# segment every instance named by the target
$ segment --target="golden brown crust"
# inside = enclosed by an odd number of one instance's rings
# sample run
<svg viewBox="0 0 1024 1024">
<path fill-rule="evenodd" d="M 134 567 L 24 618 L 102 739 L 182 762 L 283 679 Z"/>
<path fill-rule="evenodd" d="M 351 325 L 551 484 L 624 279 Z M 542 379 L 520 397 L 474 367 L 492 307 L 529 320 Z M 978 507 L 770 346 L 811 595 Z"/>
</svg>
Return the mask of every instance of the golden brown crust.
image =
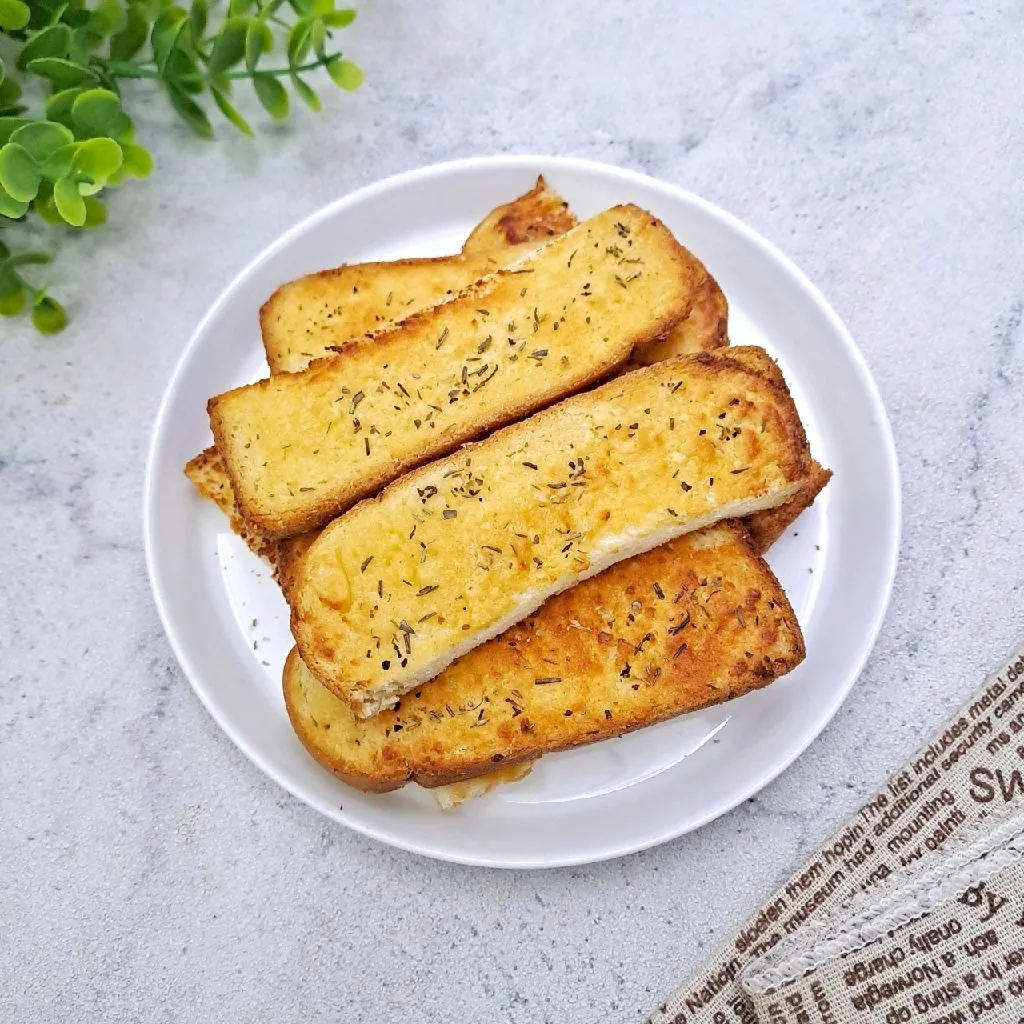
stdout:
<svg viewBox="0 0 1024 1024">
<path fill-rule="evenodd" d="M 203 497 L 213 501 L 224 513 L 229 521 L 232 531 L 238 535 L 256 555 L 268 561 L 272 566 L 276 566 L 277 543 L 247 523 L 238 509 L 227 471 L 216 447 L 209 447 L 185 464 L 184 472 Z"/>
<path fill-rule="evenodd" d="M 743 522 L 757 550 L 762 553 L 766 552 L 804 510 L 812 504 L 833 474 L 811 458 L 808 447 L 806 453 L 806 482 L 793 498 L 779 506 L 744 517 Z M 785 379 L 776 362 L 762 349 L 755 347 L 739 347 L 722 351 L 720 355 L 739 361 L 749 369 L 782 387 L 786 387 Z"/>
<path fill-rule="evenodd" d="M 312 531 L 276 542 L 276 563 L 277 567 L 276 578 L 281 587 L 286 600 L 291 605 L 294 588 L 297 580 L 301 559 L 309 548 L 319 535 L 319 531 Z"/>
<path fill-rule="evenodd" d="M 751 537 L 752 542 L 758 551 L 765 552 L 775 543 L 802 512 L 811 506 L 833 475 L 831 470 L 826 469 L 813 460 L 807 481 L 794 497 L 787 502 L 773 509 L 765 510 L 745 517 L 744 523 Z"/>
<path fill-rule="evenodd" d="M 717 352 L 718 357 L 727 358 L 740 363 L 750 371 L 756 373 L 780 387 L 787 387 L 786 381 L 777 363 L 763 348 L 756 346 L 734 346 Z"/>
<path fill-rule="evenodd" d="M 446 305 L 419 314 L 334 359 L 316 361 L 301 373 L 279 375 L 211 398 L 208 409 L 216 446 L 225 461 L 239 509 L 248 522 L 277 539 L 317 528 L 401 474 L 488 432 L 606 379 L 627 360 L 634 346 L 661 336 L 690 309 L 691 268 L 683 250 L 657 218 L 629 204 L 607 211 L 542 249 L 526 268 L 498 272 Z M 488 379 L 523 354 L 522 366 L 505 368 L 506 387 L 481 391 L 480 399 L 467 385 L 452 392 L 435 422 L 443 425 L 437 431 L 413 430 L 411 410 L 430 405 L 407 394 L 401 401 L 408 420 L 385 445 L 370 445 L 369 413 L 383 415 L 402 374 L 428 365 L 435 374 L 438 339 L 446 339 L 447 360 L 456 367 L 471 357 L 459 348 L 469 346 L 475 355 L 491 323 L 501 328 L 513 308 L 520 328 L 539 315 L 533 300 L 538 291 L 563 309 L 562 319 L 540 319 L 508 348 Z M 654 266 L 629 289 L 618 273 L 617 257 L 581 253 L 574 270 L 561 270 L 564 254 L 592 237 L 603 237 L 621 224 Z M 322 422 L 341 415 L 340 396 L 345 382 L 377 380 L 383 368 L 392 380 L 357 391 L 363 400 L 358 414 L 327 438 Z M 598 260 L 593 286 L 576 294 L 577 278 L 592 258 Z M 550 354 L 542 379 L 532 375 L 533 354 Z M 592 307 L 602 320 L 606 336 L 582 321 Z M 366 456 L 355 452 L 352 426 L 360 421 Z M 529 296 L 519 284 L 531 272 Z M 612 276 L 630 298 L 622 300 Z M 478 306 L 487 300 L 494 311 Z"/>
<path fill-rule="evenodd" d="M 531 190 L 508 203 L 497 207 L 473 229 L 462 248 L 463 254 L 489 253 L 506 247 L 547 242 L 553 237 L 563 234 L 576 226 L 577 220 L 564 199 L 548 186 L 543 176 L 539 176 Z"/>
<path fill-rule="evenodd" d="M 777 408 L 777 414 L 782 415 L 787 421 L 786 427 L 788 435 L 793 438 L 789 471 L 793 474 L 792 478 L 806 479 L 811 471 L 812 459 L 804 428 L 786 381 L 777 364 L 764 349 L 757 346 L 735 346 L 712 353 L 705 353 L 701 358 L 712 361 L 723 367 L 730 365 L 739 366 L 763 379 L 777 393 L 786 398 Z"/>
<path fill-rule="evenodd" d="M 727 333 L 728 319 L 728 302 L 717 282 L 696 257 L 688 253 L 693 264 L 695 281 L 692 306 L 687 316 L 662 338 L 636 349 L 631 360 L 631 367 L 648 365 L 671 358 L 719 349 L 729 344 Z"/>
<path fill-rule="evenodd" d="M 340 778 L 361 788 L 384 792 L 412 780 L 432 787 L 485 774 L 495 768 L 618 735 L 758 689 L 795 667 L 805 655 L 799 624 L 778 582 L 739 528 L 721 523 L 619 564 L 548 601 L 532 616 L 463 657 L 435 679 L 403 698 L 399 708 L 362 720 L 315 679 L 293 650 L 284 669 L 285 700 L 295 730 L 311 755 Z"/>
</svg>

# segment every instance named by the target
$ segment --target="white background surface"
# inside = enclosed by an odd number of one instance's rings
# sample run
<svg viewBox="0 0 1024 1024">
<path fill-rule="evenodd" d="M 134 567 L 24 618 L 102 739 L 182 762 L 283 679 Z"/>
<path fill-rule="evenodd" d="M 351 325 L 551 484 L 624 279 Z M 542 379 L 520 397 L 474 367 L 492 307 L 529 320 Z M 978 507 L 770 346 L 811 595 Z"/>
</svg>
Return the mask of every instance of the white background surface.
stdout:
<svg viewBox="0 0 1024 1024">
<path fill-rule="evenodd" d="M 1020 5 L 779 4 L 401 4 L 376 0 L 350 31 L 349 54 L 368 70 L 362 93 L 330 96 L 319 119 L 301 112 L 291 127 L 210 147 L 177 130 L 159 98 L 150 100 L 157 174 L 115 197 L 108 227 L 69 246 L 55 271 L 76 320 L 56 341 L 0 321 L 0 524 L 6 541 L 0 560 L 0 865 L 0 1009 L 7 1021 L 366 1020 L 633 1021 L 657 1002 L 936 726 L 1024 631 L 1022 473 L 1024 200 Z M 711 198 L 777 242 L 825 290 L 874 368 L 892 419 L 903 471 L 905 534 L 894 600 L 873 659 L 835 721 L 795 766 L 754 800 L 705 829 L 652 852 L 593 867 L 523 875 L 446 866 L 385 849 L 328 823 L 271 784 L 225 739 L 184 682 L 158 625 L 144 573 L 139 514 L 144 454 L 153 414 L 171 368 L 201 313 L 251 255 L 311 210 L 355 186 L 433 160 L 498 151 L 561 151 L 641 169 Z"/>
</svg>

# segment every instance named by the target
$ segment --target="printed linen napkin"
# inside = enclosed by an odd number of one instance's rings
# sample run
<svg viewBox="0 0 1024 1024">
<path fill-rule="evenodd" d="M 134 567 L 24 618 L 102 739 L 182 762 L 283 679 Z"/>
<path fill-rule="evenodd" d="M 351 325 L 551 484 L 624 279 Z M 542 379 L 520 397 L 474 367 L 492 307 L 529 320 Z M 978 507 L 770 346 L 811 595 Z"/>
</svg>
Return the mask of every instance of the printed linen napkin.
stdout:
<svg viewBox="0 0 1024 1024">
<path fill-rule="evenodd" d="M 926 745 L 747 922 L 688 983 L 671 995 L 648 1020 L 653 1024 L 865 1024 L 869 1022 L 929 1024 L 1024 1024 L 1024 645 L 993 674 L 931 742 Z"/>
</svg>

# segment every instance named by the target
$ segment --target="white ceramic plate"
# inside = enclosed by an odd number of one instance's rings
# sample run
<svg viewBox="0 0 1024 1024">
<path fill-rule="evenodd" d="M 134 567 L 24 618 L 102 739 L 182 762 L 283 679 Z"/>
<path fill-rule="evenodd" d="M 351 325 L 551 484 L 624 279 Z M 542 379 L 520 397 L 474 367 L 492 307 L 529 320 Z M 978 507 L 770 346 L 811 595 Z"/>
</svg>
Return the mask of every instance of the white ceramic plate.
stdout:
<svg viewBox="0 0 1024 1024">
<path fill-rule="evenodd" d="M 201 322 L 178 365 L 159 411 L 149 458 L 145 512 L 147 557 L 156 603 L 176 655 L 200 698 L 231 739 L 266 773 L 321 813 L 374 838 L 417 853 L 472 864 L 525 868 L 574 864 L 615 857 L 669 840 L 724 813 L 765 785 L 806 748 L 834 714 L 861 670 L 879 630 L 895 570 L 900 522 L 897 464 L 890 429 L 871 374 L 844 326 L 819 292 L 780 252 L 729 214 L 679 188 L 627 171 L 578 160 L 543 157 L 496 157 L 443 164 L 388 179 L 338 200 L 285 234 L 242 271 Z M 804 629 L 809 656 L 797 670 L 762 692 L 613 741 L 542 759 L 529 778 L 444 814 L 418 786 L 377 797 L 349 789 L 312 761 L 290 730 L 279 687 L 282 663 L 291 645 L 286 607 L 267 570 L 229 530 L 219 510 L 198 497 L 182 474 L 184 462 L 211 442 L 205 408 L 208 396 L 267 375 L 257 322 L 258 307 L 281 282 L 339 263 L 457 252 L 472 226 L 491 208 L 527 190 L 542 172 L 582 219 L 617 203 L 633 202 L 655 213 L 706 263 L 730 299 L 730 337 L 735 344 L 759 343 L 780 360 L 817 456 L 836 476 L 817 503 L 772 550 L 769 560 L 787 591 Z"/>
</svg>

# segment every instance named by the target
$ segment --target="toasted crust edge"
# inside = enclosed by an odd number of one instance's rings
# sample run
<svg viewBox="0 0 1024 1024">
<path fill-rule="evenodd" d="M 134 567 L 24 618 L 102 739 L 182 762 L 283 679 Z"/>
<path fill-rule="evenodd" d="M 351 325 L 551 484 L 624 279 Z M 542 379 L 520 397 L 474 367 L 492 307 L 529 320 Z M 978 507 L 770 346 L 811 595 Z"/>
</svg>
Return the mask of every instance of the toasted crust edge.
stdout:
<svg viewBox="0 0 1024 1024">
<path fill-rule="evenodd" d="M 484 254 L 504 246 L 514 246 L 532 242 L 544 242 L 571 229 L 579 222 L 561 195 L 549 187 L 543 175 L 538 175 L 533 188 L 514 199 L 493 209 L 471 232 L 462 247 L 462 253 L 468 255 Z"/>
<path fill-rule="evenodd" d="M 744 523 L 756 548 L 763 553 L 769 549 L 804 511 L 812 505 L 820 493 L 833 477 L 832 471 L 823 467 L 816 461 L 812 460 L 807 481 L 794 497 L 782 505 L 745 517 Z"/>
<path fill-rule="evenodd" d="M 211 446 L 193 457 L 184 467 L 184 474 L 203 497 L 217 505 L 226 516 L 233 532 L 240 537 L 253 552 L 276 568 L 278 544 L 248 524 L 239 511 L 233 495 L 233 484 L 227 493 L 223 486 L 212 486 L 209 473 L 218 475 L 226 472 L 224 462 L 215 446 Z"/>
<path fill-rule="evenodd" d="M 633 367 L 650 365 L 671 358 L 700 351 L 713 351 L 728 346 L 728 301 L 718 283 L 699 259 L 690 252 L 695 271 L 695 283 L 691 308 L 686 317 L 662 338 L 635 349 L 629 365 Z"/>
</svg>

